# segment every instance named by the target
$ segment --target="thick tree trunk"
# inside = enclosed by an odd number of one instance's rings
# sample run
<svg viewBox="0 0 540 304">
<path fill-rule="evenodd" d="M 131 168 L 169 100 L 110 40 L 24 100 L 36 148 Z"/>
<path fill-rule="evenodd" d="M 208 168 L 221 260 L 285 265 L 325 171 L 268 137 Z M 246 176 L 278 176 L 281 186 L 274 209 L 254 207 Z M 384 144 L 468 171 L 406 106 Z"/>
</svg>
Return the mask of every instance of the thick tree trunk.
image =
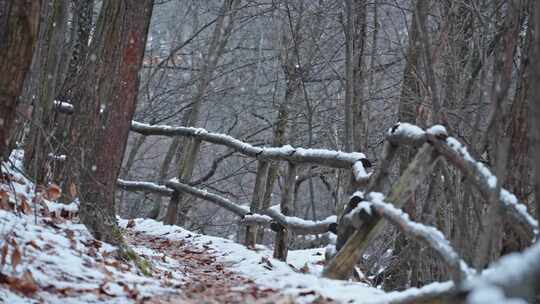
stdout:
<svg viewBox="0 0 540 304">
<path fill-rule="evenodd" d="M 59 92 L 60 96 L 69 102 L 76 108 L 80 106 L 81 96 L 82 91 L 77 88 L 83 84 L 82 72 L 88 52 L 88 46 L 90 35 L 92 28 L 92 20 L 94 4 L 92 0 L 75 0 L 73 3 L 73 21 L 71 29 L 71 51 L 65 80 Z M 74 159 L 68 157 L 65 161 L 58 162 L 52 167 L 54 180 L 59 183 L 63 190 L 61 200 L 68 202 L 73 201 L 77 195 L 78 165 Z M 73 139 L 77 137 L 76 130 L 73 130 L 73 116 L 69 115 L 58 121 L 58 126 L 55 131 L 54 138 L 56 145 L 56 150 L 58 155 L 72 155 L 69 149 L 76 148 L 69 144 Z"/>
<path fill-rule="evenodd" d="M 105 1 L 99 18 L 96 32 L 86 64 L 83 83 L 80 87 L 82 100 L 73 117 L 75 131 L 78 136 L 72 144 L 74 148 L 70 156 L 79 164 L 80 184 L 80 218 L 96 238 L 117 245 L 123 245 L 123 239 L 117 226 L 115 214 L 115 197 L 116 181 L 120 171 L 130 125 L 136 105 L 139 81 L 138 73 L 142 63 L 146 40 L 153 4 L 153 0 L 138 0 L 116 1 Z"/>
<path fill-rule="evenodd" d="M 536 211 L 537 219 L 540 219 L 540 29 L 540 2 L 534 1 L 533 19 L 534 27 L 534 39 L 531 60 L 530 86 L 531 90 L 529 105 L 529 117 L 530 127 L 529 131 L 530 153 L 530 162 L 534 172 L 534 178 L 533 182 L 534 192 L 534 196 L 536 203 Z"/>
<path fill-rule="evenodd" d="M 280 102 L 275 126 L 273 130 L 273 140 L 272 145 L 278 147 L 285 145 L 287 130 L 289 125 L 290 107 L 297 97 L 300 89 L 301 81 L 301 72 L 297 63 L 298 62 L 294 56 L 294 49 L 298 47 L 288 30 L 284 30 L 282 34 L 282 46 L 280 57 L 287 84 L 284 99 Z M 265 210 L 271 206 L 271 198 L 274 186 L 279 174 L 279 165 L 275 163 L 271 163 L 268 171 L 268 175 L 266 179 L 266 186 L 261 208 Z M 295 33 L 298 33 L 301 23 L 300 19 L 294 28 L 289 29 Z M 262 241 L 264 237 L 264 230 L 260 229 L 256 238 Z"/>
<path fill-rule="evenodd" d="M 350 152 L 360 149 L 362 111 L 363 104 L 362 95 L 362 87 L 364 82 L 363 71 L 364 48 L 366 35 L 366 2 L 362 0 L 360 1 L 347 0 L 345 3 L 346 23 L 344 24 L 345 40 L 345 69 L 345 129 L 345 151 Z"/>
<path fill-rule="evenodd" d="M 508 158 L 510 138 L 505 134 L 503 121 L 506 116 L 504 105 L 506 101 L 512 80 L 514 57 L 518 43 L 521 23 L 521 1 L 509 1 L 503 27 L 504 31 L 502 43 L 496 48 L 493 72 L 493 81 L 491 91 L 492 101 L 488 121 L 488 126 L 481 140 L 481 151 L 486 151 L 492 166 L 496 168 L 497 178 L 497 187 L 501 187 L 505 177 Z M 482 218 L 481 229 L 476 246 L 474 265 L 480 271 L 492 261 L 499 257 L 502 248 L 503 224 L 503 216 L 502 207 L 497 204 L 493 204 Z M 495 195 L 489 200 L 498 201 L 499 197 Z"/>
<path fill-rule="evenodd" d="M 35 45 L 37 38 L 41 1 L 37 0 L 0 0 L 0 72 L 0 106 L 0 160 L 9 156 L 9 143 L 14 121 L 16 114 L 16 106 L 23 87 L 23 83 L 30 66 Z"/>
<path fill-rule="evenodd" d="M 55 158 L 50 156 L 57 155 L 53 148 L 57 145 L 53 141 L 54 130 L 58 114 L 55 110 L 54 100 L 57 96 L 59 87 L 57 84 L 64 81 L 64 73 L 62 56 L 65 45 L 65 39 L 68 27 L 68 2 L 59 0 L 50 0 L 43 8 L 42 14 L 46 21 L 41 24 L 37 53 L 36 64 L 37 82 L 30 93 L 36 98 L 33 102 L 32 122 L 25 147 L 25 167 L 28 172 L 36 173 L 35 180 L 38 184 L 44 184 L 50 179 Z"/>
<path fill-rule="evenodd" d="M 526 198 L 531 188 L 531 170 L 529 170 L 529 142 L 528 137 L 530 130 L 530 124 L 528 120 L 528 109 L 530 89 L 530 85 L 529 76 L 531 72 L 530 56 L 533 45 L 533 36 L 532 26 L 528 26 L 525 39 L 522 39 L 519 71 L 516 90 L 512 102 L 508 117 L 510 121 L 506 123 L 506 128 L 505 132 L 510 139 L 509 163 L 507 168 L 513 168 L 507 171 L 506 179 L 504 183 L 508 190 L 520 198 Z M 516 251 L 520 251 L 528 247 L 530 241 L 521 236 L 505 225 L 502 246 L 501 255 Z M 532 5 L 528 4 L 527 8 L 528 16 L 531 16 L 531 9 Z M 529 210 L 533 205 L 529 200 Z"/>
</svg>

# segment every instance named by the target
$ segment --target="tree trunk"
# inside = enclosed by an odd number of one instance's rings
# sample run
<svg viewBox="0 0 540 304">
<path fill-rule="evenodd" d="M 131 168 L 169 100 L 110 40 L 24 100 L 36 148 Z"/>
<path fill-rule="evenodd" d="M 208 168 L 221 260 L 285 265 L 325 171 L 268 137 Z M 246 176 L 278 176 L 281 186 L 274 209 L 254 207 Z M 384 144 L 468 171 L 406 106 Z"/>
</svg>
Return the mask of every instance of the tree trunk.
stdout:
<svg viewBox="0 0 540 304">
<path fill-rule="evenodd" d="M 259 161 L 257 166 L 257 170 L 254 188 L 252 196 L 252 200 L 250 208 L 250 213 L 260 213 L 261 208 L 263 199 L 265 194 L 266 180 L 268 176 L 269 162 L 265 161 Z M 249 247 L 254 248 L 257 241 L 257 235 L 258 225 L 248 225 L 246 228 L 245 246 Z"/>
<path fill-rule="evenodd" d="M 508 167 L 513 169 L 507 171 L 505 185 L 509 191 L 513 193 L 518 197 L 523 199 L 526 198 L 530 190 L 531 180 L 529 166 L 529 145 L 528 136 L 530 129 L 528 118 L 528 110 L 530 87 L 529 76 L 531 72 L 530 56 L 533 46 L 533 36 L 532 26 L 527 27 L 527 34 L 521 45 L 521 55 L 518 79 L 515 94 L 511 105 L 509 119 L 505 132 L 510 139 L 510 149 L 509 153 L 510 157 Z M 505 226 L 504 230 L 502 249 L 501 255 L 516 251 L 520 251 L 528 247 L 529 241 Z M 531 16 L 531 5 L 527 6 L 528 16 Z M 529 203 L 528 208 L 533 207 Z"/>
<path fill-rule="evenodd" d="M 506 101 L 512 80 L 514 57 L 518 43 L 521 20 L 521 1 L 509 1 L 503 26 L 504 31 L 502 43 L 496 48 L 495 55 L 491 93 L 492 102 L 488 120 L 488 126 L 481 139 L 481 152 L 485 149 L 492 164 L 496 169 L 497 177 L 497 187 L 501 187 L 505 177 L 508 160 L 509 137 L 505 134 L 503 121 L 506 116 L 504 105 Z M 492 261 L 500 256 L 503 232 L 503 211 L 499 204 L 494 204 L 486 211 L 486 216 L 482 217 L 481 229 L 476 247 L 474 265 L 479 271 Z M 493 195 L 489 200 L 498 201 L 498 195 Z"/>
<path fill-rule="evenodd" d="M 81 99 L 80 106 L 75 110 L 73 119 L 76 136 L 73 143 L 72 157 L 79 166 L 80 182 L 80 219 L 96 238 L 116 245 L 125 245 L 117 225 L 115 214 L 115 195 L 116 183 L 120 170 L 133 114 L 136 106 L 139 81 L 138 73 L 142 63 L 146 40 L 153 4 L 153 0 L 128 0 L 124 1 L 104 1 L 90 53 L 86 62 L 83 82 L 79 87 Z"/>
<path fill-rule="evenodd" d="M 30 94 L 36 98 L 33 102 L 32 122 L 25 147 L 25 167 L 27 171 L 36 173 L 35 182 L 39 184 L 44 184 L 49 181 L 52 173 L 56 145 L 53 141 L 54 130 L 58 114 L 55 110 L 54 100 L 57 96 L 59 87 L 57 84 L 63 82 L 64 73 L 62 56 L 68 25 L 68 2 L 60 0 L 51 0 L 43 7 L 42 12 L 45 22 L 41 23 L 40 34 L 37 50 L 37 63 L 36 72 L 38 76 Z"/>
<path fill-rule="evenodd" d="M 348 152 L 359 151 L 363 148 L 361 139 L 362 133 L 362 124 L 363 92 L 364 78 L 363 71 L 365 40 L 366 40 L 366 2 L 362 0 L 346 0 L 345 7 L 346 20 L 344 25 L 345 43 L 345 103 L 344 107 L 345 117 L 345 125 L 344 129 L 345 137 L 345 150 Z M 340 223 L 338 226 L 338 237 L 336 249 L 340 249 L 354 231 L 354 228 L 343 221 L 343 217 L 340 217 Z M 354 190 L 352 171 L 348 170 L 343 173 L 345 183 L 341 184 L 341 192 L 346 194 L 347 199 Z M 347 200 L 338 201 L 338 206 L 336 206 L 336 214 L 343 215 L 347 207 Z"/>
<path fill-rule="evenodd" d="M 30 67 L 33 53 L 37 38 L 41 1 L 37 0 L 0 0 L 0 72 L 0 115 L 0 159 L 8 158 L 10 152 L 8 148 L 14 120 L 16 115 L 16 108 L 26 75 Z"/>
<path fill-rule="evenodd" d="M 409 40 L 408 45 L 398 108 L 398 121 L 405 122 L 413 124 L 417 124 L 417 109 L 420 104 L 421 92 L 420 88 L 419 61 L 422 52 L 417 21 L 418 10 L 424 10 L 424 2 L 419 0 L 419 4 L 412 13 L 411 24 L 409 28 Z M 415 267 L 416 243 L 410 242 L 408 237 L 402 233 L 398 232 L 393 248 L 393 254 L 397 257 L 396 262 L 391 264 L 385 272 L 385 275 L 392 278 L 384 288 L 391 290 L 407 287 L 412 279 L 408 271 L 416 271 Z M 401 147 L 399 157 L 399 171 L 402 175 L 414 157 L 414 147 Z M 409 200 L 404 203 L 403 210 L 414 219 L 416 212 L 416 200 L 414 195 Z"/>
<path fill-rule="evenodd" d="M 180 144 L 180 138 L 175 137 L 172 141 L 168 149 L 164 159 L 162 163 L 161 163 L 158 180 L 159 183 L 163 183 L 166 181 L 167 175 L 169 171 L 170 166 L 173 161 L 174 156 L 178 149 L 178 145 Z M 162 203 L 162 195 L 153 195 L 153 205 L 148 215 L 149 218 L 157 219 L 160 218 L 162 211 L 161 207 Z"/>
<path fill-rule="evenodd" d="M 212 35 L 208 52 L 200 72 L 200 80 L 197 85 L 191 108 L 183 120 L 184 125 L 190 127 L 195 127 L 198 121 L 200 109 L 211 80 L 212 76 L 223 53 L 234 24 L 235 17 L 240 1 L 238 0 L 224 0 L 221 14 L 218 18 Z M 188 213 L 191 207 L 185 203 L 181 193 L 176 200 L 170 199 L 165 222 L 167 224 L 177 224 L 182 225 L 186 222 Z M 195 161 L 193 153 L 193 147 L 189 144 L 183 145 L 180 153 L 179 164 L 189 164 L 188 159 Z M 179 167 L 178 178 L 182 180 L 186 176 L 192 177 L 194 165 L 188 170 Z"/>
<path fill-rule="evenodd" d="M 280 208 L 282 215 L 288 216 L 292 210 L 292 203 L 294 195 L 294 190 L 296 178 L 297 171 L 297 167 L 294 163 L 289 163 L 288 168 L 287 175 L 284 183 L 284 187 L 281 199 Z M 286 262 L 288 251 L 289 232 L 286 227 L 280 225 L 276 234 L 273 257 Z"/>
<path fill-rule="evenodd" d="M 73 4 L 73 21 L 71 31 L 71 51 L 65 80 L 59 92 L 59 94 L 76 108 L 80 106 L 82 96 L 79 95 L 82 91 L 77 88 L 84 83 L 82 76 L 83 67 L 87 58 L 89 40 L 92 27 L 92 20 L 94 4 L 92 0 L 75 0 Z M 68 157 L 65 161 L 56 163 L 53 167 L 53 172 L 54 180 L 59 183 L 62 188 L 62 195 L 61 200 L 65 202 L 72 202 L 77 196 L 78 165 L 73 158 Z M 56 146 L 57 155 L 72 155 L 71 149 L 76 148 L 69 144 L 77 135 L 73 129 L 73 115 L 69 115 L 58 121 L 58 126 L 54 135 Z"/>
<path fill-rule="evenodd" d="M 185 153 L 182 154 L 181 161 L 179 166 L 180 170 L 179 177 L 180 182 L 187 183 L 191 180 L 199 150 L 201 142 L 201 140 L 191 138 L 184 141 L 186 148 L 184 149 Z M 186 225 L 187 216 L 190 208 L 185 204 L 179 204 L 184 202 L 184 193 L 180 192 L 176 197 L 173 196 L 170 201 L 169 207 L 167 211 L 165 222 L 167 224 L 176 224 L 182 226 Z"/>
<path fill-rule="evenodd" d="M 534 1 L 533 19 L 534 33 L 533 46 L 531 58 L 531 67 L 530 82 L 531 93 L 528 107 L 529 111 L 529 117 L 530 127 L 529 132 L 530 152 L 529 156 L 531 165 L 533 167 L 534 175 L 533 185 L 534 189 L 534 196 L 536 203 L 536 211 L 537 219 L 540 219 L 540 97 L 540 25 L 540 4 L 538 1 Z"/>
</svg>

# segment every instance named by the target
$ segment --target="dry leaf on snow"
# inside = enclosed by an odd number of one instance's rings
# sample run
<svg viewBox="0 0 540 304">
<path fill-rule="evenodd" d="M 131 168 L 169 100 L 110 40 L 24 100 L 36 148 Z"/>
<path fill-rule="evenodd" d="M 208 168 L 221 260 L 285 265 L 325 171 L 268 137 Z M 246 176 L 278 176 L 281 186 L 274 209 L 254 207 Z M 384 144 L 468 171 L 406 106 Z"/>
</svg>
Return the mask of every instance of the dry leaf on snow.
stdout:
<svg viewBox="0 0 540 304">
<path fill-rule="evenodd" d="M 46 199 L 53 201 L 58 199 L 61 195 L 61 189 L 58 185 L 54 184 L 49 184 L 44 195 Z"/>
<path fill-rule="evenodd" d="M 21 259 L 21 253 L 18 246 L 14 245 L 14 248 L 11 257 L 11 262 L 13 270 L 15 271 L 17 265 L 20 263 Z"/>
<path fill-rule="evenodd" d="M 12 210 L 11 209 L 9 202 L 9 196 L 8 192 L 4 190 L 0 190 L 0 209 L 8 210 Z"/>
<path fill-rule="evenodd" d="M 4 283 L 8 285 L 12 289 L 22 293 L 27 296 L 30 296 L 37 292 L 39 288 L 37 284 L 30 271 L 26 271 L 21 278 L 11 277 L 0 273 L 0 283 Z"/>
</svg>

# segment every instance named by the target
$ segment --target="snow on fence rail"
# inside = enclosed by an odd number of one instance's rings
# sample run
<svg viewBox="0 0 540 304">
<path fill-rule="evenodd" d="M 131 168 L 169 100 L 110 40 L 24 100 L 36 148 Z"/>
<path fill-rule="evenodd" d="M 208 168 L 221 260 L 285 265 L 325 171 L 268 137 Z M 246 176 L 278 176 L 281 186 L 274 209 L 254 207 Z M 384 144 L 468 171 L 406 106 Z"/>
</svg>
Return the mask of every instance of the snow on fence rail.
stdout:
<svg viewBox="0 0 540 304">
<path fill-rule="evenodd" d="M 270 160 L 287 161 L 295 163 L 316 164 L 329 167 L 347 169 L 352 169 L 357 181 L 363 181 L 369 179 L 369 173 L 365 170 L 372 165 L 363 153 L 356 152 L 350 153 L 339 151 L 320 149 L 314 149 L 296 148 L 289 145 L 281 147 L 257 147 L 237 139 L 225 134 L 213 133 L 201 128 L 183 127 L 176 127 L 161 125 L 151 125 L 133 121 L 130 130 L 145 135 L 156 135 L 172 137 L 175 136 L 182 136 L 193 137 L 211 143 L 226 146 L 248 156 L 261 160 Z"/>
<path fill-rule="evenodd" d="M 182 183 L 175 179 L 167 182 L 165 186 L 149 182 L 118 180 L 117 185 L 121 188 L 128 191 L 140 191 L 156 193 L 168 196 L 172 195 L 174 190 L 184 192 L 217 205 L 227 210 L 241 218 L 240 223 L 247 225 L 254 224 L 269 226 L 273 223 L 279 224 L 298 235 L 317 234 L 322 234 L 328 232 L 333 232 L 333 225 L 336 225 L 337 216 L 331 216 L 321 221 L 312 221 L 306 220 L 296 217 L 283 215 L 278 209 L 279 206 L 272 207 L 259 213 L 251 213 L 248 207 L 235 203 L 224 197 L 217 194 Z"/>
<path fill-rule="evenodd" d="M 351 221 L 356 223 L 356 225 L 361 225 L 365 212 L 370 217 L 373 211 L 388 221 L 404 232 L 424 242 L 437 252 L 450 268 L 454 282 L 459 283 L 461 282 L 474 272 L 467 264 L 466 262 L 462 260 L 441 231 L 434 227 L 425 225 L 411 220 L 407 214 L 392 204 L 385 201 L 385 197 L 382 193 L 372 192 L 365 196 L 363 192 L 357 191 L 352 196 L 357 196 L 361 201 L 356 208 L 351 211 L 347 216 Z"/>
<path fill-rule="evenodd" d="M 417 126 L 406 123 L 399 123 L 389 130 L 387 138 L 390 143 L 397 144 L 409 144 L 418 145 L 425 142 L 430 143 L 437 151 L 440 154 L 456 167 L 467 177 L 471 179 L 484 198 L 492 197 L 492 193 L 497 190 L 497 177 L 481 162 L 477 161 L 470 155 L 465 146 L 461 144 L 458 140 L 448 135 L 444 127 L 437 125 L 430 128 L 425 131 Z M 538 237 L 539 231 L 539 225 L 537 220 L 529 214 L 525 205 L 513 194 L 507 190 L 501 187 L 499 195 L 494 194 L 494 197 L 498 197 L 505 210 L 516 220 L 524 226 L 530 238 L 534 240 Z"/>
<path fill-rule="evenodd" d="M 365 197 L 362 201 L 349 200 L 349 208 L 339 221 L 339 225 L 346 225 L 354 228 L 352 235 L 348 235 L 336 255 L 327 263 L 323 275 L 332 278 L 345 278 L 360 254 L 366 247 L 368 242 L 380 232 L 384 223 L 381 219 L 385 219 L 407 233 L 426 243 L 437 252 L 450 267 L 456 288 L 452 290 L 445 289 L 444 294 L 448 295 L 454 292 L 475 292 L 480 287 L 495 285 L 507 295 L 512 279 L 522 282 L 528 279 L 538 286 L 540 279 L 540 248 L 538 243 L 528 250 L 511 258 L 503 258 L 499 266 L 484 272 L 481 276 L 472 276 L 473 272 L 459 256 L 441 232 L 436 228 L 411 221 L 399 207 L 416 189 L 421 182 L 432 169 L 439 158 L 443 157 L 461 171 L 463 175 L 470 179 L 484 198 L 496 197 L 507 212 L 523 226 L 528 236 L 534 241 L 539 234 L 538 221 L 529 214 L 524 204 L 515 196 L 505 189 L 498 187 L 496 178 L 484 164 L 475 160 L 458 140 L 448 135 L 445 128 L 437 125 L 425 130 L 417 126 L 405 123 L 398 123 L 388 131 L 385 146 L 378 170 L 371 179 L 365 168 L 371 166 L 364 154 L 316 149 L 294 148 L 290 146 L 278 147 L 257 147 L 223 134 L 212 133 L 203 129 L 182 127 L 156 126 L 133 122 L 131 130 L 145 135 L 186 136 L 216 144 L 223 145 L 265 163 L 269 160 L 278 161 L 287 161 L 289 165 L 289 175 L 295 172 L 295 164 L 318 164 L 324 166 L 351 170 L 356 181 L 369 181 Z M 251 213 L 249 208 L 236 204 L 225 198 L 174 180 L 167 182 L 165 186 L 143 182 L 134 182 L 118 180 L 118 186 L 129 191 L 147 191 L 171 196 L 175 191 L 187 193 L 214 203 L 234 213 L 242 218 L 241 223 L 248 225 L 269 225 L 277 223 L 281 232 L 283 228 L 301 234 L 317 234 L 336 230 L 336 216 L 330 217 L 322 221 L 307 221 L 284 214 L 277 208 L 273 207 L 267 210 Z M 422 146 L 415 158 L 401 177 L 393 186 L 388 197 L 378 192 L 389 179 L 390 165 L 396 155 L 398 148 L 403 145 Z M 522 265 L 512 272 L 513 278 L 506 280 L 501 272 L 513 263 L 517 264 L 518 256 L 522 256 L 529 266 Z M 529 286 L 525 293 L 521 292 L 517 296 L 529 298 L 531 294 Z M 539 290 L 533 288 L 533 294 Z"/>
<path fill-rule="evenodd" d="M 138 181 L 129 181 L 118 179 L 117 182 L 117 186 L 122 189 L 128 191 L 137 192 L 141 191 L 142 192 L 156 193 L 165 196 L 170 196 L 173 194 L 173 190 L 165 186 L 150 182 Z"/>
<path fill-rule="evenodd" d="M 540 243 L 537 242 L 529 248 L 519 253 L 513 253 L 503 257 L 488 268 L 478 274 L 470 276 L 460 285 L 456 285 L 449 282 L 428 285 L 419 289 L 414 288 L 401 292 L 393 292 L 388 294 L 391 303 L 399 304 L 426 303 L 528 303 L 535 303 L 540 292 Z"/>
</svg>

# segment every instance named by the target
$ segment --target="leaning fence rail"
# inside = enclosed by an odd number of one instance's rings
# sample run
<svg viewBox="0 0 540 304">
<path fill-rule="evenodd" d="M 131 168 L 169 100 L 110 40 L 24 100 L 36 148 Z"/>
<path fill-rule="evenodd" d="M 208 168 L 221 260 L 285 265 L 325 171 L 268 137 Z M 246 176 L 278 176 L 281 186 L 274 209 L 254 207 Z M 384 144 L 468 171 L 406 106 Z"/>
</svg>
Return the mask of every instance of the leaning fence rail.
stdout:
<svg viewBox="0 0 540 304">
<path fill-rule="evenodd" d="M 290 146 L 276 147 L 257 147 L 224 134 L 214 133 L 198 128 L 158 126 L 133 122 L 132 131 L 145 135 L 182 136 L 223 146 L 258 160 L 258 169 L 251 207 L 235 203 L 224 197 L 176 180 L 170 180 L 163 185 L 147 182 L 118 180 L 119 189 L 149 192 L 171 197 L 176 193 L 185 193 L 210 202 L 231 212 L 240 218 L 239 223 L 249 226 L 270 226 L 276 233 L 275 256 L 285 260 L 287 255 L 287 238 L 290 232 L 297 234 L 319 234 L 331 231 L 338 233 L 338 251 L 327 263 L 322 275 L 331 278 L 344 279 L 372 240 L 384 229 L 385 220 L 395 225 L 402 231 L 423 242 L 436 251 L 447 264 L 452 274 L 454 287 L 439 293 L 430 293 L 428 298 L 446 296 L 471 291 L 474 284 L 499 286 L 505 293 L 511 284 L 491 272 L 477 276 L 459 256 L 441 232 L 434 227 L 411 221 L 400 208 L 432 170 L 439 159 L 443 158 L 471 181 L 488 203 L 494 203 L 492 198 L 503 207 L 506 214 L 518 222 L 524 234 L 534 243 L 539 235 L 538 221 L 528 213 L 526 206 L 514 195 L 504 188 L 497 187 L 497 180 L 486 165 L 475 160 L 458 140 L 448 135 L 444 126 L 434 126 L 426 130 L 407 123 L 398 123 L 388 131 L 377 171 L 373 176 L 365 169 L 371 165 L 364 154 L 318 149 L 295 148 Z M 339 219 L 335 215 L 321 221 L 309 221 L 288 215 L 290 198 L 294 188 L 297 165 L 314 164 L 328 167 L 351 170 L 353 179 L 366 187 L 352 196 L 346 209 Z M 289 164 L 281 203 L 266 210 L 260 210 L 261 190 L 269 161 L 283 161 Z M 389 181 L 389 171 L 400 146 L 420 147 L 414 159 L 397 182 L 393 183 L 388 196 L 379 193 Z M 540 268 L 538 243 L 521 255 L 529 265 L 519 268 L 519 280 L 533 280 L 538 286 Z M 495 269 L 502 269 L 516 259 L 504 257 Z M 528 298 L 539 290 L 526 288 L 522 297 Z M 413 300 L 427 295 L 421 295 Z M 467 284 L 460 284 L 467 280 Z"/>
</svg>

